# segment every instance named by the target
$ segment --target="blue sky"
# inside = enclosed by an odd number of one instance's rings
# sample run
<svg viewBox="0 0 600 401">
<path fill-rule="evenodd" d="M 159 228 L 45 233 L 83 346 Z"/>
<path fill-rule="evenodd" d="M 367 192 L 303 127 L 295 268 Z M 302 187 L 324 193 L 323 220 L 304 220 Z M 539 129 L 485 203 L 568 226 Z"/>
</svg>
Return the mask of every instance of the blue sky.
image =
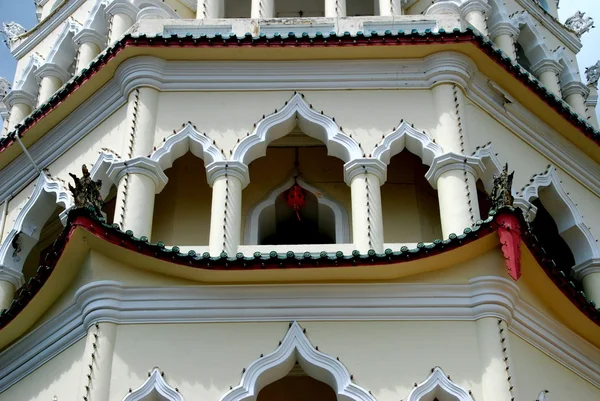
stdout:
<svg viewBox="0 0 600 401">
<path fill-rule="evenodd" d="M 600 46 L 596 45 L 600 42 L 600 0 L 562 0 L 559 11 L 560 20 L 564 21 L 578 10 L 586 12 L 588 16 L 592 16 L 596 20 L 599 27 L 594 29 L 583 36 L 583 48 L 578 57 L 579 64 L 582 77 L 584 77 L 583 72 L 585 68 L 593 64 L 600 59 Z M 34 0 L 0 0 L 0 22 L 14 21 L 29 29 L 33 27 L 36 23 Z M 3 43 L 0 43 L 0 76 L 6 78 L 12 83 L 16 66 L 16 62 L 7 48 Z"/>
</svg>

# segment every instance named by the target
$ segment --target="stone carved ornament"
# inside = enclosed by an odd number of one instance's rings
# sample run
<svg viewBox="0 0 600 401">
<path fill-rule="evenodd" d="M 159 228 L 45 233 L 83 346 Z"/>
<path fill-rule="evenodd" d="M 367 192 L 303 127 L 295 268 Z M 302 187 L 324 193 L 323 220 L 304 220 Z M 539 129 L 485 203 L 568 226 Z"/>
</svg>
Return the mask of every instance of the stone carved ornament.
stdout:
<svg viewBox="0 0 600 401">
<path fill-rule="evenodd" d="M 19 36 L 26 32 L 25 28 L 19 24 L 15 22 L 8 22 L 2 24 L 2 28 L 0 30 L 0 34 L 4 37 L 4 41 L 10 50 L 11 45 L 17 38 Z"/>
<path fill-rule="evenodd" d="M 104 203 L 100 193 L 100 189 L 102 184 L 101 180 L 93 181 L 87 168 L 84 164 L 82 167 L 82 177 L 80 178 L 73 174 L 69 173 L 75 184 L 75 188 L 69 183 L 69 189 L 74 197 L 75 208 L 90 208 L 97 218 L 102 216 L 101 210 Z"/>
<path fill-rule="evenodd" d="M 594 26 L 594 20 L 590 17 L 585 17 L 585 12 L 577 11 L 572 17 L 568 18 L 565 22 L 565 26 L 573 31 L 580 37 L 585 33 L 591 30 Z"/>
<path fill-rule="evenodd" d="M 508 164 L 506 164 L 499 176 L 494 176 L 494 183 L 490 198 L 492 204 L 491 208 L 494 210 L 498 210 L 504 207 L 513 207 L 514 199 L 512 195 L 512 185 L 514 174 L 514 172 L 508 174 Z"/>
<path fill-rule="evenodd" d="M 585 72 L 588 85 L 597 88 L 600 77 L 600 61 L 597 62 L 597 63 L 585 69 Z"/>
</svg>

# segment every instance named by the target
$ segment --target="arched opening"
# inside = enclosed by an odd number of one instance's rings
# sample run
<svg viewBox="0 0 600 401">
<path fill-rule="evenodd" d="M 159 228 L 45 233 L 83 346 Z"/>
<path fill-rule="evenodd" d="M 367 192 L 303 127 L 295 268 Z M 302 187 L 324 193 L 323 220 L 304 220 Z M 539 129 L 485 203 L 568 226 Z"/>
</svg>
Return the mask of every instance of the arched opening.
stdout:
<svg viewBox="0 0 600 401">
<path fill-rule="evenodd" d="M 515 41 L 515 49 L 517 62 L 527 71 L 533 75 L 532 66 L 532 64 L 527 55 L 522 45 L 517 41 L 516 43 Z"/>
<path fill-rule="evenodd" d="M 271 143 L 267 148 L 265 157 L 259 158 L 249 165 L 250 183 L 244 191 L 242 206 L 245 224 L 245 243 L 260 245 L 298 245 L 343 243 L 348 241 L 347 212 L 351 203 L 349 187 L 343 181 L 343 161 L 327 155 L 327 149 L 323 143 L 306 135 L 296 128 L 288 135 Z M 296 214 L 288 201 L 289 191 L 297 183 L 305 201 Z"/>
<path fill-rule="evenodd" d="M 53 46 L 48 56 L 47 62 L 57 65 L 72 76 L 74 74 L 76 67 L 76 61 L 77 51 L 74 40 L 75 27 L 67 23 L 63 29 L 63 31 Z"/>
<path fill-rule="evenodd" d="M 561 236 L 556 223 L 553 219 L 549 212 L 544 206 L 540 199 L 536 199 L 532 203 L 537 209 L 536 217 L 531 224 L 532 231 L 543 246 L 544 249 L 550 258 L 556 262 L 558 268 L 562 270 L 567 276 L 570 276 L 572 267 L 575 265 L 575 259 L 573 254 L 567 243 Z"/>
<path fill-rule="evenodd" d="M 304 401 L 308 400 L 315 401 L 337 401 L 337 397 L 335 392 L 330 386 L 325 383 L 315 379 L 306 374 L 297 361 L 291 371 L 284 377 L 262 388 L 257 397 L 257 401 L 278 401 L 282 400 L 291 401 Z"/>
<path fill-rule="evenodd" d="M 324 17 L 324 0 L 275 0 L 275 16 L 278 18 L 300 18 L 305 17 L 309 18 L 316 17 Z"/>
<path fill-rule="evenodd" d="M 169 179 L 164 189 L 156 195 L 154 209 L 152 231 L 151 238 L 155 241 L 161 241 L 166 244 L 182 246 L 208 245 L 209 238 L 210 216 L 212 197 L 212 190 L 207 182 L 204 161 L 188 152 L 173 162 L 172 167 L 168 168 L 165 173 Z"/>
<path fill-rule="evenodd" d="M 25 283 L 27 283 L 29 279 L 36 276 L 38 268 L 55 241 L 59 236 L 64 228 L 59 217 L 64 208 L 57 206 L 41 229 L 37 243 L 33 247 L 27 256 L 23 265 L 23 269 L 22 271 Z"/>
<path fill-rule="evenodd" d="M 224 0 L 225 18 L 250 18 L 251 14 L 251 1 L 242 1 L 228 0 Z"/>
<path fill-rule="evenodd" d="M 429 242 L 442 237 L 441 225 L 437 192 L 425 179 L 425 175 L 429 167 L 423 164 L 420 158 L 406 149 L 392 157 L 388 166 L 387 181 L 381 188 L 384 228 L 384 238 L 386 243 L 408 243 Z"/>
<path fill-rule="evenodd" d="M 346 15 L 350 17 L 355 16 L 375 16 L 375 4 L 378 0 L 346 0 Z"/>
</svg>

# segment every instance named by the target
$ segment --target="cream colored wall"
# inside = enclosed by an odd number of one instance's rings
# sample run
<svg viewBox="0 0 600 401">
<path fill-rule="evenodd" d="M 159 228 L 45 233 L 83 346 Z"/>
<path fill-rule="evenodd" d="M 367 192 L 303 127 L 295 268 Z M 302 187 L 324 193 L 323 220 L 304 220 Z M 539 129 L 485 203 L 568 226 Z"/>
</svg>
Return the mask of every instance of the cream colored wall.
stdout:
<svg viewBox="0 0 600 401">
<path fill-rule="evenodd" d="M 548 400 L 562 400 L 595 401 L 600 399 L 600 389 L 594 386 L 515 335 L 510 332 L 509 339 L 509 357 L 512 361 L 511 366 L 516 391 L 515 400 L 535 400 L 542 390 L 549 390 Z"/>
<path fill-rule="evenodd" d="M 156 195 L 151 239 L 155 242 L 161 241 L 169 245 L 208 245 L 212 196 L 212 189 L 207 183 L 205 167 L 203 161 L 192 154 L 188 153 L 174 162 L 173 167 L 165 171 L 169 179 L 168 183 L 161 193 Z"/>
<path fill-rule="evenodd" d="M 59 401 L 76 401 L 77 393 L 79 383 L 82 370 L 84 367 L 82 360 L 85 343 L 85 339 L 82 339 L 77 342 L 44 364 L 24 379 L 18 382 L 7 390 L 0 394 L 0 401 L 51 401 L 56 394 Z"/>
<path fill-rule="evenodd" d="M 287 331 L 288 322 L 274 323 L 187 324 L 173 325 L 139 325 L 119 326 L 114 357 L 109 401 L 120 401 L 130 388 L 136 388 L 146 380 L 148 371 L 157 366 L 166 373 L 164 379 L 189 401 L 216 401 L 232 387 L 239 383 L 243 369 L 262 354 L 274 351 Z M 415 383 L 425 380 L 434 366 L 441 366 L 456 383 L 472 391 L 476 400 L 481 395 L 475 323 L 465 322 L 300 322 L 312 344 L 319 347 L 320 351 L 339 359 L 348 369 L 357 384 L 370 391 L 380 401 L 395 401 L 406 398 Z"/>
<path fill-rule="evenodd" d="M 191 10 L 181 2 L 177 0 L 163 0 L 163 2 L 173 10 L 183 19 L 196 19 L 196 12 Z"/>
</svg>

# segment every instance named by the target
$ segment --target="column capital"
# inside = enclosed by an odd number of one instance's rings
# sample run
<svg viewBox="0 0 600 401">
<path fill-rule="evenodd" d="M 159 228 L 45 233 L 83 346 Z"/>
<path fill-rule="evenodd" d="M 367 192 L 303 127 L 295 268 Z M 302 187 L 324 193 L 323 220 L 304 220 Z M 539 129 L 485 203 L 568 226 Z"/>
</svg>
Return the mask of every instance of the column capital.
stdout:
<svg viewBox="0 0 600 401">
<path fill-rule="evenodd" d="M 481 12 L 486 17 L 491 11 L 492 7 L 488 4 L 487 0 L 471 0 L 460 5 L 460 9 L 461 15 L 464 18 L 468 14 L 472 12 Z"/>
<path fill-rule="evenodd" d="M 348 186 L 350 185 L 354 178 L 364 173 L 372 174 L 377 176 L 381 186 L 387 181 L 387 165 L 383 162 L 381 160 L 369 158 L 365 158 L 361 159 L 354 159 L 344 164 L 344 180 Z"/>
<path fill-rule="evenodd" d="M 160 193 L 166 185 L 168 181 L 168 177 L 166 176 L 158 162 L 146 157 L 141 156 L 125 161 L 121 161 L 113 162 L 108 169 L 107 174 L 109 178 L 117 185 L 122 178 L 127 174 L 139 174 L 147 176 L 154 181 L 156 188 L 155 192 Z"/>
<path fill-rule="evenodd" d="M 65 70 L 65 69 L 58 65 L 53 63 L 46 63 L 36 70 L 35 75 L 38 80 L 40 80 L 47 76 L 55 77 L 60 80 L 62 84 L 66 83 L 71 77 L 71 74 Z"/>
<path fill-rule="evenodd" d="M 502 21 L 495 24 L 489 28 L 490 36 L 492 39 L 496 39 L 499 35 L 507 35 L 513 38 L 518 37 L 519 33 L 520 33 L 520 29 L 511 22 L 509 21 Z"/>
<path fill-rule="evenodd" d="M 123 14 L 128 16 L 134 23 L 136 20 L 137 14 L 139 11 L 138 7 L 129 2 L 125 0 L 113 0 L 106 8 L 106 13 L 111 16 L 113 16 L 116 14 Z"/>
<path fill-rule="evenodd" d="M 585 99 L 589 95 L 590 91 L 586 85 L 581 82 L 577 81 L 572 81 L 565 84 L 561 87 L 561 92 L 564 98 L 566 98 L 571 95 L 575 94 L 579 94 Z"/>
<path fill-rule="evenodd" d="M 23 273 L 9 267 L 4 266 L 0 266 L 0 281 L 5 281 L 11 283 L 15 288 L 16 291 L 18 289 L 25 283 Z"/>
<path fill-rule="evenodd" d="M 545 59 L 538 62 L 531 67 L 532 72 L 537 76 L 541 75 L 543 73 L 547 72 L 551 72 L 555 74 L 559 74 L 562 71 L 563 67 L 559 62 L 551 59 Z"/>
<path fill-rule="evenodd" d="M 34 109 L 36 105 L 36 96 L 24 90 L 20 89 L 16 89 L 11 91 L 4 97 L 3 102 L 7 107 L 12 108 L 16 104 L 20 103 L 25 104 Z"/>
<path fill-rule="evenodd" d="M 101 34 L 97 31 L 91 28 L 84 28 L 74 35 L 73 39 L 76 44 L 80 45 L 84 43 L 93 43 L 97 45 L 102 51 L 107 45 L 107 40 L 106 36 Z"/>
<path fill-rule="evenodd" d="M 437 187 L 437 182 L 441 175 L 449 171 L 466 171 L 473 175 L 477 181 L 478 177 L 482 177 L 486 167 L 480 158 L 456 154 L 456 153 L 446 153 L 435 158 L 425 176 L 425 177 L 435 190 Z"/>
<path fill-rule="evenodd" d="M 234 177 L 241 181 L 243 190 L 250 182 L 248 167 L 244 163 L 237 161 L 224 160 L 222 161 L 216 161 L 211 163 L 206 167 L 207 179 L 208 184 L 212 187 L 216 179 L 225 175 Z"/>
<path fill-rule="evenodd" d="M 588 260 L 580 263 L 576 265 L 572 268 L 573 276 L 576 280 L 582 280 L 586 276 L 590 274 L 595 274 L 600 273 L 600 258 L 592 258 Z"/>
</svg>

